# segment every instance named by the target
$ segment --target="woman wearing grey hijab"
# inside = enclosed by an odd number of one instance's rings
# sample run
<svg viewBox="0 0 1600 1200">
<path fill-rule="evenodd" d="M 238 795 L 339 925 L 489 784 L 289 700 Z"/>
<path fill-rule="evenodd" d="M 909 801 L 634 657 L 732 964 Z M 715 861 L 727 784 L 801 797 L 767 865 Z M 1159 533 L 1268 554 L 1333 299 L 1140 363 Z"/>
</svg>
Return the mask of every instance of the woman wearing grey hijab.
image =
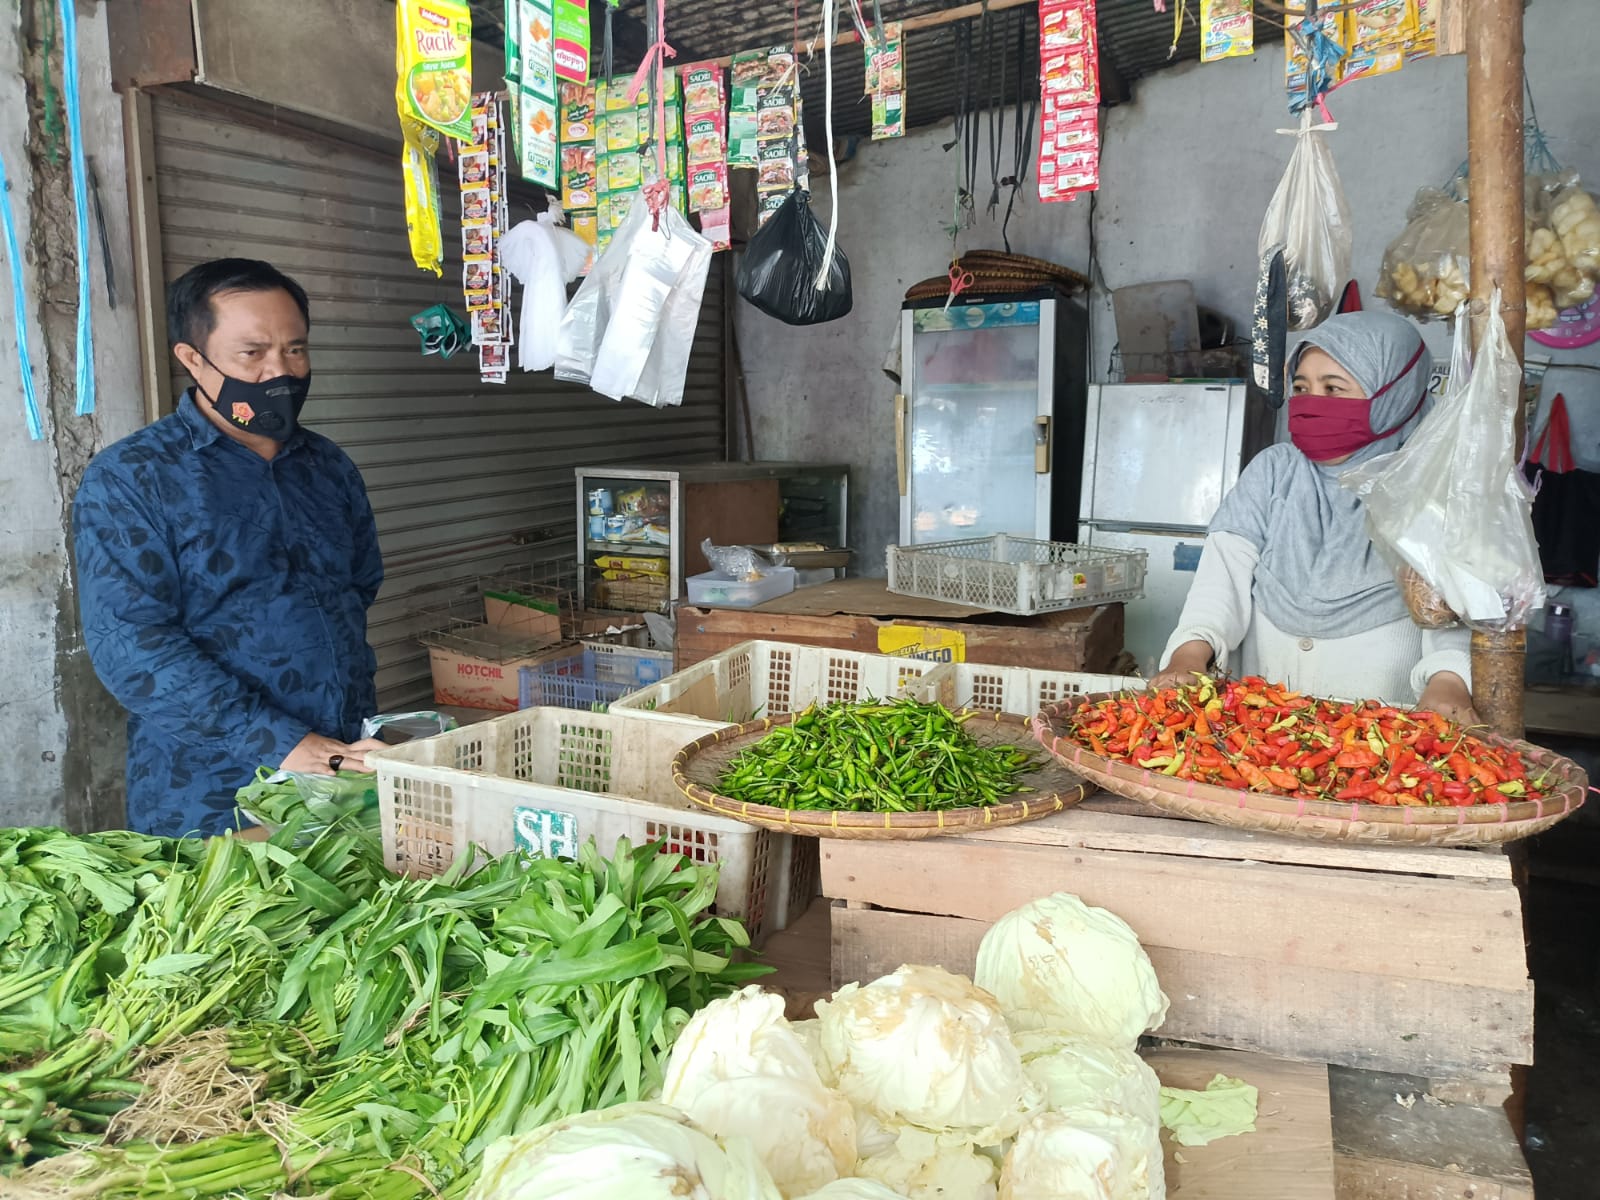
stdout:
<svg viewBox="0 0 1600 1200">
<path fill-rule="evenodd" d="M 1310 694 L 1411 705 L 1474 722 L 1470 692 L 1469 635 L 1465 629 L 1423 630 L 1413 622 L 1391 571 L 1370 541 L 1361 500 L 1338 484 L 1339 472 L 1404 445 L 1432 403 L 1427 390 L 1433 363 L 1415 327 L 1396 314 L 1356 313 L 1333 317 L 1306 336 L 1289 359 L 1294 392 L 1289 409 L 1290 444 L 1272 446 L 1253 459 L 1216 512 L 1190 593 L 1155 682 L 1164 686 L 1208 669 L 1266 677 Z"/>
</svg>

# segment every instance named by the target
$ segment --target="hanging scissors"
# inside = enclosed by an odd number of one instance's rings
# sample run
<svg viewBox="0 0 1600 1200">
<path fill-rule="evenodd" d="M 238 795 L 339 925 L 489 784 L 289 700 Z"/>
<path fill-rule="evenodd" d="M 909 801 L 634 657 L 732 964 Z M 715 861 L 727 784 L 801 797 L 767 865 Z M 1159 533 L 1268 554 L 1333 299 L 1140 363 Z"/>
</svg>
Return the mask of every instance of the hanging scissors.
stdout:
<svg viewBox="0 0 1600 1200">
<path fill-rule="evenodd" d="M 943 310 L 947 312 L 951 305 L 959 295 L 969 289 L 975 283 L 975 276 L 972 272 L 963 270 L 958 259 L 952 261 L 949 270 L 950 289 Z"/>
</svg>

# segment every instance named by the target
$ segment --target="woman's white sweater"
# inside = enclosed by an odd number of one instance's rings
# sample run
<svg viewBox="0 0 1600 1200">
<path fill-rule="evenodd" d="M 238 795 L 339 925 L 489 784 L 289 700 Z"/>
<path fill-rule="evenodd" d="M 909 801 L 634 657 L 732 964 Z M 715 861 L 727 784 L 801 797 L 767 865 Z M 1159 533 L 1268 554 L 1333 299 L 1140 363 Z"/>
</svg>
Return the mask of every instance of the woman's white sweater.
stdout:
<svg viewBox="0 0 1600 1200">
<path fill-rule="evenodd" d="M 1257 610 L 1252 601 L 1252 581 L 1259 554 L 1254 545 L 1239 535 L 1221 532 L 1209 535 L 1180 619 L 1163 656 L 1163 666 L 1183 643 L 1202 639 L 1213 648 L 1217 670 L 1237 675 L 1260 675 L 1311 695 L 1352 699 L 1376 698 L 1391 704 L 1409 706 L 1417 701 L 1430 678 L 1441 671 L 1455 672 L 1470 686 L 1470 632 L 1464 628 L 1425 631 L 1409 619 L 1393 621 L 1357 635 L 1332 638 L 1302 637 L 1278 627 Z"/>
</svg>

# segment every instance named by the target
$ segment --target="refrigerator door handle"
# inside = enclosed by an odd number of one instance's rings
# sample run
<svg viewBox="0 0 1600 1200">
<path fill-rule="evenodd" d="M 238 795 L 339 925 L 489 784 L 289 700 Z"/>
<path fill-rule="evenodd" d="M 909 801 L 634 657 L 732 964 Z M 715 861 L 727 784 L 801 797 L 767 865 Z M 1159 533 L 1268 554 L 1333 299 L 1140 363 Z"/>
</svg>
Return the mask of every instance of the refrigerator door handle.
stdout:
<svg viewBox="0 0 1600 1200">
<path fill-rule="evenodd" d="M 1035 474 L 1049 474 L 1051 469 L 1052 418 L 1048 416 L 1038 416 L 1035 421 L 1034 439 L 1035 447 Z"/>
<path fill-rule="evenodd" d="M 907 411 L 908 403 L 905 394 L 896 394 L 895 399 L 895 430 L 898 492 L 900 497 L 905 497 L 908 491 L 906 432 Z"/>
</svg>

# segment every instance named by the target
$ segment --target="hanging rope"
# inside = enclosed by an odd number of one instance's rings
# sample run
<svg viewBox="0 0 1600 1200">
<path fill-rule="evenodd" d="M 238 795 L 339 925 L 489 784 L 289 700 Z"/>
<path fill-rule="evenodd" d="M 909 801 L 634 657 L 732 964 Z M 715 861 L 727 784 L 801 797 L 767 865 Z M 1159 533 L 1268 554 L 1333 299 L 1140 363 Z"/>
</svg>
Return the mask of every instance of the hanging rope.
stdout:
<svg viewBox="0 0 1600 1200">
<path fill-rule="evenodd" d="M 667 205 L 670 194 L 666 148 L 666 129 L 664 76 L 666 59 L 675 57 L 676 51 L 666 43 L 664 35 L 664 16 L 665 0 L 656 0 L 651 6 L 647 2 L 647 27 L 651 42 L 632 81 L 627 96 L 629 104 L 635 103 L 639 92 L 648 85 L 650 89 L 652 127 L 657 163 L 657 177 L 644 185 L 644 195 L 652 220 L 652 231 L 659 230 L 661 213 Z"/>
<path fill-rule="evenodd" d="M 825 132 L 828 148 L 830 191 L 830 214 L 828 235 L 820 268 L 814 286 L 819 290 L 825 289 L 830 281 L 829 277 L 835 254 L 840 201 L 834 141 L 833 116 L 833 82 L 832 53 L 837 21 L 836 0 L 824 0 L 824 40 L 825 74 L 824 78 Z"/>
<path fill-rule="evenodd" d="M 996 218 L 1000 199 L 1000 166 L 1002 159 L 1001 143 L 1004 125 L 1002 106 L 1005 93 L 1006 71 L 1006 57 L 1002 39 L 996 31 L 1003 18 L 996 17 L 992 23 L 987 0 L 984 0 L 982 20 L 986 80 L 990 86 L 986 88 L 986 93 L 991 189 L 986 208 L 991 221 Z"/>
<path fill-rule="evenodd" d="M 76 406 L 77 415 L 88 415 L 95 410 L 95 388 L 91 318 L 92 265 L 89 253 L 89 201 L 78 80 L 75 0 L 60 0 L 63 70 L 66 116 L 70 142 L 70 166 L 75 208 L 78 276 Z"/>
<path fill-rule="evenodd" d="M 11 200 L 11 186 L 6 172 L 4 160 L 0 155 L 0 222 L 3 226 L 4 242 L 11 278 L 15 336 L 17 340 L 18 364 L 22 384 L 26 423 L 30 439 L 41 440 L 43 432 L 29 350 L 25 284 Z"/>
</svg>

